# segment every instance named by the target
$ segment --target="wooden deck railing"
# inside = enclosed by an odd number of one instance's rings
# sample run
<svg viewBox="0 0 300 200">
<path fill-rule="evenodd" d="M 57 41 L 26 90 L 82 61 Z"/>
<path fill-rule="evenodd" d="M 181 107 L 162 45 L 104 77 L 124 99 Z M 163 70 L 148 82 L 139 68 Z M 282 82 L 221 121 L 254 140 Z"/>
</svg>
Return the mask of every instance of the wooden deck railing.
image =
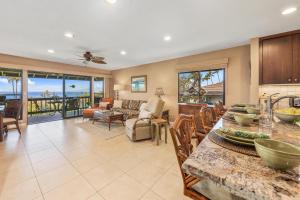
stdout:
<svg viewBox="0 0 300 200">
<path fill-rule="evenodd" d="M 63 102 L 66 102 L 65 103 L 65 110 L 69 111 L 72 110 L 81 110 L 89 107 L 91 103 L 90 98 L 91 97 L 66 97 L 64 101 L 62 97 L 59 97 L 55 98 L 28 98 L 28 114 L 31 115 L 45 113 L 49 113 L 62 112 L 63 110 Z"/>
</svg>

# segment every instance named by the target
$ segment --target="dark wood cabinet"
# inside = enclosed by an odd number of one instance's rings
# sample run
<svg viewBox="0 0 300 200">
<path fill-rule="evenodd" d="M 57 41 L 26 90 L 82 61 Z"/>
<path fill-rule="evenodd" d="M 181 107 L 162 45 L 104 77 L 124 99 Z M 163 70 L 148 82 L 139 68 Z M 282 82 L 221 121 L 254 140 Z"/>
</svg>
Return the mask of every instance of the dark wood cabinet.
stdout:
<svg viewBox="0 0 300 200">
<path fill-rule="evenodd" d="M 300 49 L 300 31 L 292 31 L 294 32 L 280 34 L 278 35 L 261 38 L 260 43 L 260 84 L 293 84 L 300 83 L 300 67 L 299 63 Z"/>
<path fill-rule="evenodd" d="M 293 37 L 293 73 L 294 71 L 293 78 L 293 82 L 296 83 L 300 83 L 300 32 L 299 34 L 295 34 Z"/>
</svg>

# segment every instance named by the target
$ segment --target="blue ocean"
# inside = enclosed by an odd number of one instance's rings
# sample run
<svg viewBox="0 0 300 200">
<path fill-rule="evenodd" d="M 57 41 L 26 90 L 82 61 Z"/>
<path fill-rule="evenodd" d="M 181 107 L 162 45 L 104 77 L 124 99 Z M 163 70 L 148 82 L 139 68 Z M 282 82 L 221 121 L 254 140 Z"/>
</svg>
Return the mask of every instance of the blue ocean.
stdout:
<svg viewBox="0 0 300 200">
<path fill-rule="evenodd" d="M 14 95 L 16 94 L 10 93 L 0 92 L 0 96 L 6 96 L 6 99 L 13 99 L 20 98 L 21 94 Z M 43 93 L 45 92 L 29 92 L 28 94 L 28 98 L 43 98 L 45 94 Z M 86 96 L 87 93 L 85 92 L 66 92 L 66 96 L 69 97 L 73 97 Z M 63 97 L 63 93 L 61 92 L 51 92 L 49 95 L 49 97 L 55 96 L 62 97 Z"/>
</svg>

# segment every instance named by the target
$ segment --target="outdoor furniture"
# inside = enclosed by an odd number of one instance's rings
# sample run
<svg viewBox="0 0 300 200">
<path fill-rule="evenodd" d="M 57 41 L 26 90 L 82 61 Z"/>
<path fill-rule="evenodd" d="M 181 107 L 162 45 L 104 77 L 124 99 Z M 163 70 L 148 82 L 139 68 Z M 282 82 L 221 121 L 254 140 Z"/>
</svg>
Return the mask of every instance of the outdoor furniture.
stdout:
<svg viewBox="0 0 300 200">
<path fill-rule="evenodd" d="M 3 121 L 5 106 L 4 105 L 0 105 L 0 141 L 3 141 L 4 130 L 3 125 Z"/>
<path fill-rule="evenodd" d="M 157 97 L 156 97 L 149 99 L 148 103 L 143 103 L 140 107 L 139 115 L 137 118 L 127 119 L 126 122 L 126 133 L 130 140 L 135 141 L 147 139 L 151 139 L 152 137 L 152 133 L 151 135 L 152 130 L 151 123 L 151 119 L 157 118 L 161 118 L 161 117 L 165 102 L 161 99 Z"/>
<path fill-rule="evenodd" d="M 101 110 L 103 111 L 98 110 L 100 111 L 95 111 L 94 114 L 93 121 L 93 125 L 96 122 L 100 122 L 107 123 L 110 131 L 111 127 L 111 124 L 117 121 L 121 121 L 123 126 L 125 126 L 124 123 L 124 114 L 119 112 L 109 111 L 111 110 Z"/>
<path fill-rule="evenodd" d="M 79 99 L 77 98 L 70 98 L 66 100 L 66 111 L 73 111 L 74 116 L 77 111 L 78 116 L 79 114 L 79 108 L 80 110 Z"/>
<path fill-rule="evenodd" d="M 92 108 L 88 108 L 83 110 L 83 119 L 88 118 L 88 119 L 92 119 L 94 115 L 95 110 L 96 111 L 103 110 L 110 110 L 112 106 L 113 102 L 113 98 L 103 98 L 99 103 L 94 105 Z"/>
<path fill-rule="evenodd" d="M 161 128 L 164 127 L 165 133 L 165 143 L 167 143 L 167 136 L 168 132 L 167 134 L 168 121 L 160 118 L 158 119 L 152 119 L 151 122 L 152 127 L 151 131 L 152 139 L 153 141 L 155 138 L 156 142 L 156 145 L 159 145 L 159 141 L 161 138 Z M 156 130 L 158 131 L 155 131 Z"/>
<path fill-rule="evenodd" d="M 0 96 L 0 105 L 5 105 L 6 97 L 7 96 Z"/>
<path fill-rule="evenodd" d="M 8 126 L 11 125 L 15 125 L 20 135 L 21 133 L 19 126 L 19 121 L 21 113 L 22 107 L 22 102 L 19 100 L 13 100 L 11 101 L 7 101 L 4 113 L 5 113 L 5 117 L 3 119 L 3 126 L 6 133 L 8 132 Z"/>
</svg>

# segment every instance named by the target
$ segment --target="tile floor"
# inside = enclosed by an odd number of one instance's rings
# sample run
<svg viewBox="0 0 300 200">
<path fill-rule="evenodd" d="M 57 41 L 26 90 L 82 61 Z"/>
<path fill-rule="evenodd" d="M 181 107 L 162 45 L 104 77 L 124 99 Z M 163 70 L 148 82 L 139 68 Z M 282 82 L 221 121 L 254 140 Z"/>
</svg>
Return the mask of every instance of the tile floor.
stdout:
<svg viewBox="0 0 300 200">
<path fill-rule="evenodd" d="M 107 130 L 105 132 L 89 122 L 79 118 L 33 125 L 23 128 L 23 134 L 21 138 L 16 131 L 10 131 L 5 141 L 0 144 L 0 199 L 40 200 L 159 200 L 188 200 L 182 193 L 182 182 L 171 140 L 166 144 L 162 142 L 159 147 L 150 141 L 146 141 L 134 143 L 129 141 L 124 134 L 107 140 L 100 134 L 110 134 Z"/>
</svg>

